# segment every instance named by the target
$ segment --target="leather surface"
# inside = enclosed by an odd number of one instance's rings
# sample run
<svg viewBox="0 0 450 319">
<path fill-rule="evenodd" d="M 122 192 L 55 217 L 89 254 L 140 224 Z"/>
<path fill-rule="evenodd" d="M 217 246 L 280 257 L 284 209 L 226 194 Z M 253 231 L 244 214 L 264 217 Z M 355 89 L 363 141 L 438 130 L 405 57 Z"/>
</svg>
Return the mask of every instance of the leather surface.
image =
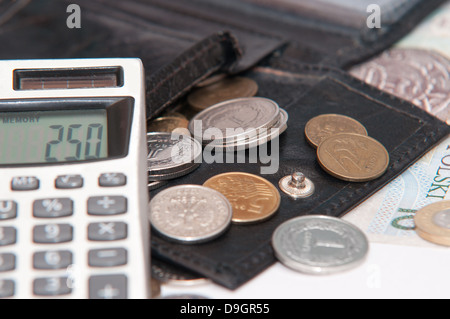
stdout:
<svg viewBox="0 0 450 319">
<path fill-rule="evenodd" d="M 280 164 L 278 173 L 262 176 L 278 187 L 278 181 L 283 177 L 297 171 L 301 171 L 315 183 L 316 191 L 311 198 L 299 200 L 293 200 L 281 192 L 281 203 L 278 213 L 268 221 L 253 225 L 232 225 L 228 232 L 214 241 L 198 245 L 186 245 L 173 243 L 164 239 L 154 231 L 152 237 L 152 248 L 153 254 L 175 262 L 198 272 L 231 289 L 237 288 L 276 261 L 271 246 L 271 235 L 278 225 L 291 218 L 309 214 L 319 214 L 340 217 L 386 184 L 420 157 L 427 149 L 446 136 L 450 131 L 448 126 L 414 106 L 370 87 L 338 70 L 295 63 L 284 60 L 272 60 L 255 68 L 246 74 L 257 82 L 260 88 L 258 95 L 275 100 L 289 113 L 288 130 L 279 138 Z M 327 174 L 318 164 L 315 150 L 305 141 L 304 132 L 306 121 L 322 113 L 336 113 L 350 116 L 361 122 L 367 129 L 370 136 L 380 141 L 390 153 L 390 165 L 388 171 L 381 177 L 368 183 L 350 183 L 339 180 Z M 260 168 L 266 164 L 250 164 L 247 156 L 245 163 L 241 164 L 233 163 L 204 163 L 195 171 L 189 175 L 173 181 L 159 190 L 151 192 L 151 196 L 168 187 L 183 184 L 202 184 L 211 177 L 219 173 L 240 171 L 260 175 Z"/>
</svg>

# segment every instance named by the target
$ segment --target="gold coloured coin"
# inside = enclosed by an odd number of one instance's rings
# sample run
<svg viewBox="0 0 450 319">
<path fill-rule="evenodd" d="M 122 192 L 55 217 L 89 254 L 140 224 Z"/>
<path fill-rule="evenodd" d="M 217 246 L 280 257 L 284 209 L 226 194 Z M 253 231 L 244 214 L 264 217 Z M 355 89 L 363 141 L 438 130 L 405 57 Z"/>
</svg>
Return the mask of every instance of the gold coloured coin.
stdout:
<svg viewBox="0 0 450 319">
<path fill-rule="evenodd" d="M 353 133 L 367 136 L 368 134 L 366 129 L 361 123 L 350 117 L 342 115 L 336 114 L 324 114 L 313 118 L 306 124 L 305 131 L 305 135 L 307 140 L 313 147 L 317 148 L 323 140 L 331 136 L 342 133 Z"/>
<path fill-rule="evenodd" d="M 246 224 L 264 221 L 274 215 L 278 210 L 281 198 L 279 193 L 275 186 L 264 178 L 252 174 L 239 172 L 232 172 L 217 175 L 206 181 L 203 185 L 213 189 L 223 194 L 231 204 L 233 208 L 233 213 L 232 222 L 238 224 Z"/>
<path fill-rule="evenodd" d="M 184 118 L 172 116 L 171 117 L 167 116 L 168 117 L 162 117 L 154 119 L 155 120 L 148 121 L 147 126 L 147 132 L 166 132 L 168 133 L 175 132 L 183 134 L 187 134 L 188 130 L 189 121 Z"/>
<path fill-rule="evenodd" d="M 258 90 L 258 86 L 256 82 L 251 79 L 243 77 L 234 77 L 230 78 L 227 78 L 207 86 L 198 89 L 192 92 L 188 97 L 188 102 L 191 107 L 199 111 L 203 110 L 213 105 L 229 100 L 238 98 L 251 97 L 255 96 Z"/>
<path fill-rule="evenodd" d="M 450 201 L 440 201 L 426 206 L 418 211 L 414 217 L 414 220 L 416 228 L 416 232 L 419 236 L 428 241 L 439 245 L 450 246 Z"/>
<path fill-rule="evenodd" d="M 353 182 L 365 182 L 373 180 L 383 175 L 387 170 L 389 163 L 389 154 L 383 145 L 371 137 L 356 134 L 344 133 L 332 136 L 323 141 L 319 146 L 317 150 L 317 155 L 319 163 L 323 169 L 331 175 L 342 180 Z"/>
</svg>

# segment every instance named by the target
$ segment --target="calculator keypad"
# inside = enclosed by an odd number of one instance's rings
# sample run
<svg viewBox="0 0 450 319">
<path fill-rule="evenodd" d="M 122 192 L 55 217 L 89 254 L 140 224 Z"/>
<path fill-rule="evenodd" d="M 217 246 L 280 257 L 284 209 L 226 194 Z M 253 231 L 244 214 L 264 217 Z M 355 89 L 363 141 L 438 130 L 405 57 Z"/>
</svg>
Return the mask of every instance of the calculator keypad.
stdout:
<svg viewBox="0 0 450 319">
<path fill-rule="evenodd" d="M 8 253 L 1 253 L 0 256 L 0 272 L 6 272 L 14 270 L 16 266 L 16 258 L 14 254 Z"/>
<path fill-rule="evenodd" d="M 17 217 L 17 203 L 13 201 L 9 200 L 3 200 L 1 201 L 0 202 L 0 221 L 3 220 L 13 219 Z"/>
<path fill-rule="evenodd" d="M 125 239 L 127 238 L 127 224 L 122 222 L 102 222 L 98 223 L 91 223 L 88 227 L 88 239 L 92 241 L 113 241 Z"/>
<path fill-rule="evenodd" d="M 15 292 L 15 283 L 13 280 L 5 279 L 0 279 L 0 298 L 6 298 L 14 296 Z"/>
<path fill-rule="evenodd" d="M 40 181 L 35 177 L 31 176 L 27 176 L 25 177 L 14 177 L 11 182 L 11 189 L 14 191 L 30 191 L 39 189 L 40 183 Z"/>
<path fill-rule="evenodd" d="M 70 216 L 73 214 L 73 201 L 69 198 L 55 198 L 51 199 L 47 199 L 39 200 L 34 201 L 33 206 L 33 216 L 39 218 L 58 218 Z"/>
<path fill-rule="evenodd" d="M 73 253 L 67 250 L 62 251 L 48 251 L 38 252 L 34 254 L 33 259 L 33 267 L 36 269 L 46 270 L 59 269 L 64 269 L 72 265 L 73 261 Z"/>
<path fill-rule="evenodd" d="M 35 296 L 46 297 L 71 295 L 75 289 L 71 285 L 71 276 L 69 270 L 81 258 L 70 247 L 76 247 L 75 236 L 75 223 L 66 218 L 82 213 L 94 219 L 86 225 L 86 238 L 93 246 L 88 248 L 85 255 L 87 266 L 98 271 L 86 278 L 89 298 L 98 299 L 120 299 L 128 297 L 128 277 L 124 274 L 98 274 L 99 270 L 126 266 L 129 262 L 128 249 L 119 245 L 111 248 L 110 243 L 128 239 L 128 224 L 122 221 L 103 219 L 126 214 L 128 210 L 128 199 L 124 196 L 113 195 L 91 196 L 84 202 L 77 202 L 74 198 L 70 198 L 70 192 L 75 192 L 84 186 L 85 180 L 82 175 L 60 175 L 53 178 L 55 194 L 65 191 L 68 196 L 41 198 L 35 198 L 29 208 L 16 200 L 5 199 L 0 201 L 0 248 L 13 249 L 19 240 L 17 228 L 7 222 L 13 221 L 21 214 L 30 214 L 29 209 L 36 222 L 31 231 L 32 241 L 36 246 L 32 250 L 30 271 L 37 272 L 31 277 L 30 290 Z M 17 262 L 22 258 L 20 250 L 16 252 L 0 250 L 0 274 L 6 274 L 8 278 L 0 277 L 0 298 L 14 297 L 17 292 L 19 281 L 14 275 L 19 266 Z M 11 180 L 11 191 L 29 191 L 39 189 L 41 182 L 38 178 L 31 176 L 16 177 Z M 127 182 L 126 176 L 121 173 L 107 173 L 99 175 L 97 187 L 111 188 L 124 186 Z M 75 211 L 75 207 L 84 207 L 84 210 Z M 56 249 L 49 249 L 44 245 L 50 245 Z M 49 222 L 56 219 L 64 219 L 58 222 Z"/>
<path fill-rule="evenodd" d="M 15 228 L 13 227 L 0 227 L 0 247 L 3 246 L 7 246 L 15 244 L 17 240 L 17 232 Z"/>
<path fill-rule="evenodd" d="M 68 224 L 47 224 L 45 225 L 39 225 L 34 227 L 33 234 L 33 239 L 35 243 L 42 244 L 55 244 L 64 243 L 72 241 L 73 237 L 73 227 Z"/>
<path fill-rule="evenodd" d="M 99 176 L 99 186 L 104 187 L 115 187 L 122 186 L 126 185 L 127 180 L 125 175 L 121 173 L 106 173 Z"/>
<path fill-rule="evenodd" d="M 55 187 L 58 189 L 72 189 L 81 188 L 83 185 L 83 179 L 81 175 L 65 175 L 61 176 L 58 176 L 55 181 Z"/>
<path fill-rule="evenodd" d="M 127 289 L 127 277 L 124 275 L 102 275 L 98 276 L 92 276 L 89 281 L 89 299 L 126 299 L 128 294 Z"/>
<path fill-rule="evenodd" d="M 102 268 L 119 266 L 127 264 L 127 250 L 123 248 L 112 248 L 108 249 L 100 249 L 90 250 L 88 260 L 90 267 L 100 267 Z"/>
<path fill-rule="evenodd" d="M 127 199 L 122 196 L 100 196 L 98 197 L 92 197 L 88 199 L 88 214 L 93 215 L 115 215 L 122 214 L 126 213 L 127 209 Z"/>
<path fill-rule="evenodd" d="M 35 295 L 40 296 L 60 296 L 70 294 L 72 290 L 68 285 L 69 282 L 68 277 L 47 277 L 45 278 L 39 278 L 34 280 L 33 287 L 33 291 Z"/>
</svg>

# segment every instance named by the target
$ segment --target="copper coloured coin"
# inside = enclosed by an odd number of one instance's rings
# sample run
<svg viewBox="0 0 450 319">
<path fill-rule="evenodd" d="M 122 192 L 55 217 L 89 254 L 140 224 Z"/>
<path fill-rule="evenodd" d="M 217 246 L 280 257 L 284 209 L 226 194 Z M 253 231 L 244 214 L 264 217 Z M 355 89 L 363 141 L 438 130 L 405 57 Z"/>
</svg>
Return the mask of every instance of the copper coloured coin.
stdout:
<svg viewBox="0 0 450 319">
<path fill-rule="evenodd" d="M 389 163 L 389 154 L 383 145 L 379 142 L 371 137 L 356 134 L 344 133 L 332 136 L 323 141 L 319 146 L 317 150 L 317 155 L 319 163 L 323 169 L 331 175 L 342 180 L 353 182 L 365 182 L 373 180 L 383 175 L 387 170 Z"/>
<path fill-rule="evenodd" d="M 331 136 L 342 133 L 353 133 L 367 136 L 368 134 L 366 129 L 361 123 L 354 119 L 350 117 L 344 115 L 336 114 L 324 114 L 313 118 L 306 124 L 305 131 L 306 139 L 313 147 L 317 148 L 322 141 Z"/>
<path fill-rule="evenodd" d="M 230 172 L 213 176 L 202 185 L 211 188 L 219 192 L 225 196 L 233 207 L 233 213 L 232 222 L 238 224 L 247 224 L 259 222 L 266 220 L 271 217 L 277 212 L 280 205 L 281 198 L 279 192 L 275 186 L 267 180 L 259 176 L 247 173 L 237 172 Z"/>
<path fill-rule="evenodd" d="M 243 77 L 230 77 L 232 78 L 227 78 L 207 86 L 198 89 L 192 92 L 188 97 L 188 102 L 190 106 L 196 110 L 200 111 L 218 103 L 238 98 L 252 97 L 255 96 L 258 90 L 258 86 L 256 82 L 249 78 Z"/>
</svg>

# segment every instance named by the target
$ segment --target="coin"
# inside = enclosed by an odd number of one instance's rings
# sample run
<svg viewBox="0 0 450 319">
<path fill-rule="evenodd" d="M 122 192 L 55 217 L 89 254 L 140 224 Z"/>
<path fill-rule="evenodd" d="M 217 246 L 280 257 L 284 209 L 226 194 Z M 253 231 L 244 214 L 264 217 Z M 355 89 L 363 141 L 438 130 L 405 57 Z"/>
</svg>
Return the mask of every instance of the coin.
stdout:
<svg viewBox="0 0 450 319">
<path fill-rule="evenodd" d="M 424 239 L 439 245 L 450 246 L 450 201 L 441 201 L 428 205 L 416 212 L 414 219 L 417 234 Z"/>
<path fill-rule="evenodd" d="M 369 246 L 367 238 L 358 228 L 351 224 L 335 217 L 321 216 L 308 216 L 298 217 L 287 221 L 280 225 L 275 231 L 272 238 L 272 244 L 275 254 L 279 261 L 290 268 L 304 273 L 321 275 L 334 273 L 348 270 L 360 264 L 365 258 L 368 252 Z"/>
<path fill-rule="evenodd" d="M 197 114 L 189 123 L 189 130 L 194 137 L 198 139 L 202 138 L 202 143 L 207 144 L 212 142 L 218 144 L 224 144 L 228 142 L 238 141 L 248 136 L 257 136 L 258 130 L 271 127 L 279 121 L 280 115 L 280 109 L 278 105 L 275 101 L 264 98 L 254 97 L 252 98 L 243 98 L 226 101 L 215 105 Z M 217 131 L 222 136 L 208 136 L 208 131 Z"/>
<path fill-rule="evenodd" d="M 258 132 L 252 132 L 249 134 L 249 138 L 245 139 L 240 138 L 239 140 L 225 143 L 226 144 L 217 144 L 214 142 L 205 146 L 205 149 L 215 148 L 216 149 L 220 149 L 223 151 L 233 151 L 237 149 L 247 149 L 259 146 L 268 142 L 278 137 L 286 131 L 287 127 L 288 115 L 286 111 L 280 108 L 280 115 L 279 120 L 273 127 L 265 129 L 259 129 Z M 259 134 L 255 137 L 254 134 Z"/>
<path fill-rule="evenodd" d="M 307 140 L 313 147 L 317 148 L 322 141 L 331 136 L 341 133 L 353 133 L 363 135 L 368 135 L 366 128 L 359 122 L 352 118 L 347 116 L 336 114 L 324 114 L 313 118 L 306 124 L 305 131 L 305 135 Z"/>
<path fill-rule="evenodd" d="M 232 208 L 229 202 L 221 193 L 209 188 L 197 185 L 179 185 L 164 190 L 154 196 L 149 205 L 149 219 L 151 224 L 155 230 L 168 239 L 182 243 L 188 244 L 204 242 L 214 239 L 224 233 L 230 225 L 232 216 Z"/>
<path fill-rule="evenodd" d="M 266 220 L 274 215 L 278 210 L 280 203 L 280 194 L 273 184 L 261 177 L 252 174 L 239 172 L 231 172 L 217 175 L 207 180 L 203 185 L 216 190 L 223 194 L 229 201 L 233 208 L 233 213 L 232 222 L 238 224 L 246 224 L 260 222 Z"/>
<path fill-rule="evenodd" d="M 169 182 L 165 181 L 149 181 L 148 186 L 148 190 L 151 191 L 159 188 L 166 185 Z"/>
<path fill-rule="evenodd" d="M 179 172 L 193 167 L 194 164 L 198 162 L 202 154 L 202 148 L 199 142 L 189 136 L 172 133 L 156 132 L 152 133 L 147 133 L 148 155 L 147 157 L 148 169 L 149 174 L 154 175 L 161 175 L 179 173 Z"/>
<path fill-rule="evenodd" d="M 196 85 L 197 88 L 210 86 L 211 85 L 216 83 L 226 78 L 228 74 L 224 73 L 218 73 L 213 75 L 212 75 L 197 84 Z"/>
<path fill-rule="evenodd" d="M 322 168 L 331 175 L 342 180 L 353 182 L 366 182 L 377 178 L 383 175 L 387 170 L 389 163 L 389 154 L 383 145 L 371 137 L 361 135 L 346 133 L 332 136 L 323 141 L 319 146 L 317 150 L 318 161 Z"/>
<path fill-rule="evenodd" d="M 190 134 L 188 130 L 189 121 L 183 118 L 174 116 L 168 116 L 162 117 L 147 122 L 147 132 L 166 132 L 170 133 L 173 132 L 181 134 Z"/>
<path fill-rule="evenodd" d="M 201 275 L 190 270 L 186 268 L 163 261 L 152 257 L 151 270 L 152 277 L 164 284 L 180 286 L 191 286 L 205 284 L 210 282 L 210 280 Z"/>
<path fill-rule="evenodd" d="M 178 178 L 182 176 L 184 176 L 192 172 L 197 169 L 200 165 L 200 163 L 193 163 L 193 164 L 183 169 L 179 170 L 175 172 L 162 174 L 157 174 L 150 172 L 149 173 L 148 177 L 149 183 L 161 181 L 167 181 Z"/>
<path fill-rule="evenodd" d="M 205 87 L 200 88 L 192 92 L 188 97 L 188 103 L 195 109 L 200 111 L 218 103 L 232 99 L 255 96 L 258 90 L 258 86 L 256 82 L 249 78 L 243 77 L 232 77 L 230 78 L 226 78 Z"/>
</svg>

